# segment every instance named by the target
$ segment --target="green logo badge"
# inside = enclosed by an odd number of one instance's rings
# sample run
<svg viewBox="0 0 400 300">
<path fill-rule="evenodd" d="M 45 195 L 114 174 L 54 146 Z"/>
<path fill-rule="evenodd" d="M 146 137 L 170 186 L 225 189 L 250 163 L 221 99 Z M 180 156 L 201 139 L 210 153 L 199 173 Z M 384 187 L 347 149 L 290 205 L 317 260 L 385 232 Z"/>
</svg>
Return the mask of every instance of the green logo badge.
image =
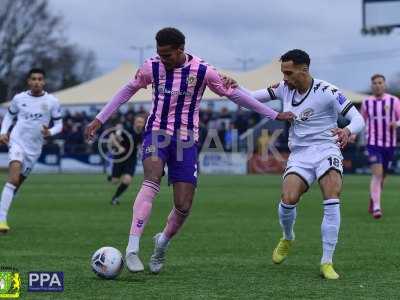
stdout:
<svg viewBox="0 0 400 300">
<path fill-rule="evenodd" d="M 0 268 L 0 298 L 19 298 L 20 295 L 21 281 L 18 271 L 12 268 Z"/>
</svg>

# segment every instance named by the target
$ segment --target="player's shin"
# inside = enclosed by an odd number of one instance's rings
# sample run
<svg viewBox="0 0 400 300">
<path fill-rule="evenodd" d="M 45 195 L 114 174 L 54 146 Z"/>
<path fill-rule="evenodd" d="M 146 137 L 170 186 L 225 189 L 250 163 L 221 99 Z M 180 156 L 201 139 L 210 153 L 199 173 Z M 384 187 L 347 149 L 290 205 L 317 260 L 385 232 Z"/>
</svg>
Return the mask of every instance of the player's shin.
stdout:
<svg viewBox="0 0 400 300">
<path fill-rule="evenodd" d="M 283 231 L 283 236 L 285 240 L 294 240 L 294 234 L 293 229 L 295 222 L 297 214 L 297 212 L 296 205 L 292 205 L 286 204 L 281 201 L 278 208 L 279 222 Z"/>
<path fill-rule="evenodd" d="M 333 256 L 338 239 L 340 224 L 341 217 L 340 216 L 340 204 L 339 199 L 328 199 L 323 202 L 324 206 L 324 214 L 322 223 L 321 228 L 322 239 L 323 255 L 321 260 L 321 264 L 332 263 Z"/>
<path fill-rule="evenodd" d="M 129 186 L 129 185 L 122 182 L 118 187 L 113 197 L 111 198 L 114 199 L 118 199 L 122 194 Z"/>
<path fill-rule="evenodd" d="M 14 192 L 16 188 L 13 184 L 7 182 L 4 187 L 1 195 L 0 210 L 0 222 L 6 222 L 9 209 L 11 205 L 14 196 Z"/>
<path fill-rule="evenodd" d="M 159 184 L 153 182 L 146 179 L 142 184 L 142 186 L 136 198 L 133 208 L 133 217 L 130 232 L 129 244 L 128 245 L 129 252 L 137 253 L 139 250 L 139 240 L 144 230 L 144 228 L 147 223 L 151 213 L 152 205 L 154 199 L 158 193 L 160 188 Z"/>
<path fill-rule="evenodd" d="M 370 193 L 373 203 L 373 211 L 382 209 L 381 208 L 380 200 L 381 198 L 382 183 L 383 179 L 382 176 L 374 175 L 373 175 L 371 180 L 370 187 Z"/>
<path fill-rule="evenodd" d="M 166 226 L 161 234 L 158 242 L 161 247 L 162 247 L 166 246 L 171 238 L 176 235 L 184 223 L 186 219 L 189 215 L 189 212 L 183 212 L 178 209 L 174 207 L 170 213 L 168 217 Z"/>
</svg>

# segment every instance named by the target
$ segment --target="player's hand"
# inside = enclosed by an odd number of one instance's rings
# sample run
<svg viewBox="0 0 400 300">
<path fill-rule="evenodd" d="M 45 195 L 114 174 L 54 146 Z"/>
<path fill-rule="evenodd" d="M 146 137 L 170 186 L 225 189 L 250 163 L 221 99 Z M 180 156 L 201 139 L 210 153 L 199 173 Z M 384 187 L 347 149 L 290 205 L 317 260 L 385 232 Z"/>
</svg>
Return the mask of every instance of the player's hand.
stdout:
<svg viewBox="0 0 400 300">
<path fill-rule="evenodd" d="M 226 89 L 233 88 L 237 88 L 239 86 L 236 80 L 224 74 L 219 73 L 219 75 L 223 82 L 224 86 Z"/>
<path fill-rule="evenodd" d="M 390 128 L 396 129 L 398 127 L 397 122 L 394 121 L 390 123 Z"/>
<path fill-rule="evenodd" d="M 5 134 L 1 134 L 0 137 L 0 144 L 3 144 L 8 145 L 9 141 L 9 134 L 7 133 Z"/>
<path fill-rule="evenodd" d="M 89 123 L 85 129 L 85 136 L 86 140 L 91 141 L 93 141 L 95 137 L 95 135 L 97 131 L 101 126 L 102 124 L 99 120 L 95 118 L 92 122 Z"/>
<path fill-rule="evenodd" d="M 340 147 L 341 149 L 345 148 L 348 143 L 349 142 L 351 133 L 349 129 L 347 128 L 342 128 L 344 129 L 338 128 L 334 128 L 331 130 L 334 136 L 337 136 L 337 143 Z"/>
<path fill-rule="evenodd" d="M 276 120 L 292 122 L 293 121 L 296 119 L 296 115 L 294 113 L 290 112 L 282 112 L 278 113 L 278 114 L 276 118 Z"/>
<path fill-rule="evenodd" d="M 356 141 L 357 135 L 355 134 L 351 134 L 349 138 L 349 143 L 355 143 Z"/>
<path fill-rule="evenodd" d="M 43 125 L 43 127 L 41 131 L 41 132 L 43 136 L 44 137 L 46 138 L 51 136 L 51 133 L 48 127 L 49 126 Z"/>
</svg>

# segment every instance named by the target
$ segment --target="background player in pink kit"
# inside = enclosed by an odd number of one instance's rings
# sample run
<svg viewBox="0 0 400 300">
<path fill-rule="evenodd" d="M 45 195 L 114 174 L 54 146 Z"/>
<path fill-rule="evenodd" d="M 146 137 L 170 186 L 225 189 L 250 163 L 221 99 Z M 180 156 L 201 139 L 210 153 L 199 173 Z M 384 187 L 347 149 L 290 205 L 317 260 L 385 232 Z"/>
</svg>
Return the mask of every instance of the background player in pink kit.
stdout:
<svg viewBox="0 0 400 300">
<path fill-rule="evenodd" d="M 133 207 L 133 216 L 128 245 L 126 251 L 126 261 L 128 269 L 133 272 L 143 271 L 144 267 L 138 256 L 140 238 L 151 213 L 153 200 L 159 192 L 160 184 L 165 164 L 168 166 L 168 181 L 173 184 L 174 206 L 168 217 L 164 231 L 154 236 L 155 248 L 149 264 L 151 272 L 159 273 L 165 260 L 165 254 L 170 240 L 179 230 L 190 213 L 195 190 L 197 183 L 197 147 L 199 124 L 199 108 L 203 93 L 207 86 L 218 95 L 227 97 L 236 103 L 272 119 L 293 121 L 294 115 L 290 112 L 278 113 L 257 101 L 239 88 L 226 88 L 217 71 L 211 66 L 199 58 L 184 51 L 185 37 L 180 31 L 174 28 L 164 28 L 158 32 L 156 36 L 158 56 L 148 59 L 136 74 L 134 79 L 121 89 L 88 126 L 86 130 L 87 137 L 91 138 L 100 127 L 120 105 L 127 101 L 141 88 L 145 88 L 151 84 L 153 91 L 153 106 L 145 128 L 143 151 L 144 180 Z"/>
<path fill-rule="evenodd" d="M 394 158 L 394 151 L 397 143 L 396 134 L 396 129 L 400 124 L 400 103 L 399 99 L 392 95 L 386 93 L 385 77 L 380 74 L 376 74 L 371 77 L 371 87 L 373 95 L 364 100 L 362 104 L 361 111 L 367 125 L 366 134 L 368 157 L 371 166 L 372 176 L 370 184 L 370 195 L 369 212 L 377 219 L 382 216 L 381 203 L 381 192 L 387 171 L 390 167 L 391 163 Z"/>
</svg>

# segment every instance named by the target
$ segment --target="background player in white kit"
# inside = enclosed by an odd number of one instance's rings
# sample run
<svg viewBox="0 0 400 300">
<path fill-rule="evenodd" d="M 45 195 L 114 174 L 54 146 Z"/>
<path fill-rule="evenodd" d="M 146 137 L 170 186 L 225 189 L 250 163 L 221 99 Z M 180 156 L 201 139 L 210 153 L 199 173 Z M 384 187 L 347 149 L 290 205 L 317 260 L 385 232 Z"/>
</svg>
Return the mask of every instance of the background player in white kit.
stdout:
<svg viewBox="0 0 400 300">
<path fill-rule="evenodd" d="M 340 223 L 340 216 L 339 199 L 342 187 L 342 155 L 339 147 L 345 147 L 349 139 L 350 134 L 360 132 L 365 125 L 362 117 L 350 101 L 334 86 L 322 80 L 312 78 L 309 72 L 310 59 L 307 53 L 298 49 L 294 49 L 281 56 L 281 70 L 284 76 L 284 80 L 270 88 L 251 92 L 252 96 L 263 102 L 268 100 L 279 99 L 283 101 L 283 111 L 291 111 L 297 116 L 296 120 L 292 123 L 289 132 L 289 148 L 291 152 L 283 177 L 282 192 L 282 198 L 279 205 L 279 219 L 283 232 L 283 237 L 278 244 L 273 253 L 272 259 L 274 263 L 279 264 L 285 260 L 295 237 L 293 230 L 296 217 L 296 206 L 302 196 L 313 182 L 317 180 L 322 191 L 324 208 L 324 215 L 321 227 L 323 250 L 323 256 L 321 260 L 321 273 L 324 278 L 336 280 L 339 276 L 333 268 L 332 261 L 333 254 L 338 238 Z M 337 128 L 338 113 L 342 115 L 351 122 L 346 128 Z"/>
<path fill-rule="evenodd" d="M 45 72 L 41 69 L 32 69 L 28 74 L 28 82 L 29 90 L 15 95 L 4 118 L 1 126 L 0 139 L 0 143 L 8 144 L 9 148 L 9 176 L 1 194 L 0 209 L 0 233 L 7 233 L 10 229 L 7 223 L 7 215 L 16 190 L 19 188 L 34 166 L 41 153 L 44 140 L 45 137 L 52 136 L 62 131 L 62 121 L 61 112 L 58 99 L 44 91 L 45 79 Z M 17 120 L 10 135 L 9 130 L 16 115 Z M 54 126 L 49 129 L 48 127 L 51 120 L 53 120 Z"/>
</svg>

